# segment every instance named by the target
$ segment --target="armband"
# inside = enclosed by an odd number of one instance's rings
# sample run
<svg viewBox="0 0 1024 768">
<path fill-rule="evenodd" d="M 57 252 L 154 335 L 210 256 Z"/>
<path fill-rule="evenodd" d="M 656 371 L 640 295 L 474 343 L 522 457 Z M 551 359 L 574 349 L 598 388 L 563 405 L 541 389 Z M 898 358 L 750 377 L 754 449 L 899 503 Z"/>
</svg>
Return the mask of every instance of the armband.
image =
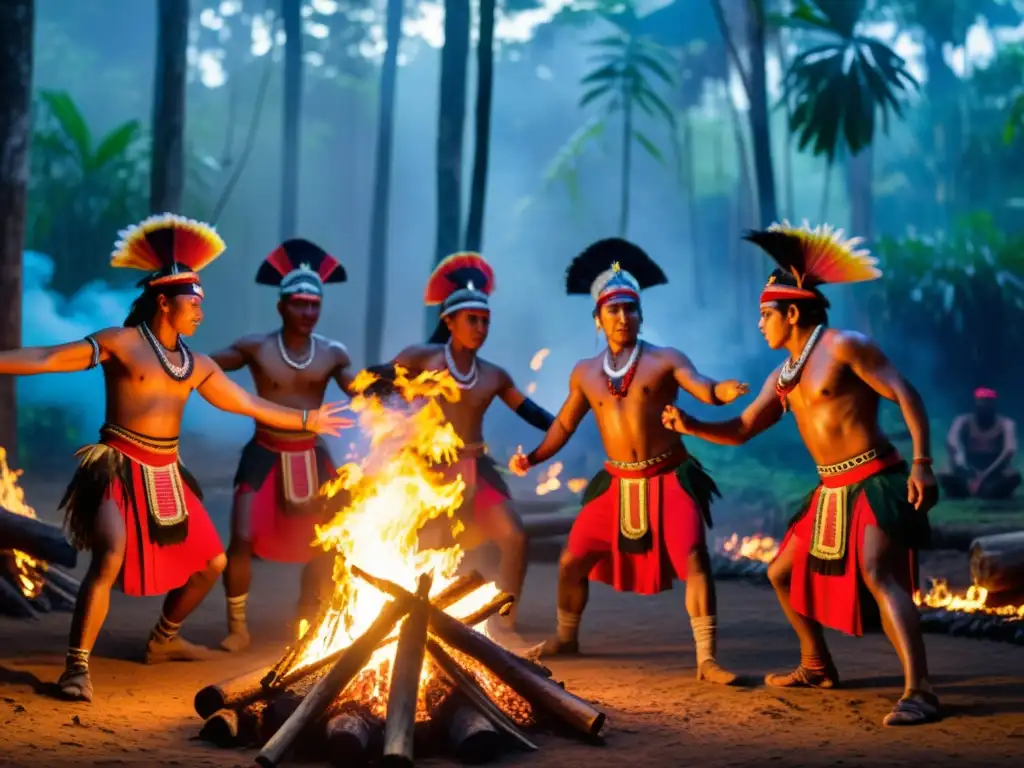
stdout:
<svg viewBox="0 0 1024 768">
<path fill-rule="evenodd" d="M 716 389 L 717 391 L 718 382 L 714 382 L 711 387 L 711 404 L 717 406 L 721 406 L 725 404 L 717 395 Z"/>
<path fill-rule="evenodd" d="M 101 350 L 100 345 L 93 336 L 89 335 L 83 339 L 91 345 L 92 349 L 92 356 L 89 365 L 86 370 L 90 370 L 96 367 L 100 363 Z"/>
<path fill-rule="evenodd" d="M 526 422 L 538 429 L 545 432 L 551 427 L 555 420 L 553 416 L 529 398 L 525 398 L 518 408 L 515 409 L 515 413 Z"/>
<path fill-rule="evenodd" d="M 526 459 L 529 466 L 532 467 L 537 466 L 540 462 L 537 460 L 536 451 L 532 451 L 526 455 Z"/>
</svg>

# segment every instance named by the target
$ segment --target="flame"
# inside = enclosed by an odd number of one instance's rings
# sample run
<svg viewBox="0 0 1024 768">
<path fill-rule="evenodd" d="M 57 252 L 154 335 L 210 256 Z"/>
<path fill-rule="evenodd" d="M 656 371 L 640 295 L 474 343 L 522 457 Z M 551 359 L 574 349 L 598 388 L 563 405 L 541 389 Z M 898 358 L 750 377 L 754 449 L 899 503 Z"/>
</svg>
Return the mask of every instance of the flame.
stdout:
<svg viewBox="0 0 1024 768">
<path fill-rule="evenodd" d="M 528 395 L 532 395 L 536 390 L 537 386 L 535 382 L 531 382 L 527 384 L 526 393 Z"/>
<path fill-rule="evenodd" d="M 537 495 L 542 496 L 561 488 L 561 482 L 558 478 L 563 468 L 562 462 L 555 462 L 546 469 L 538 483 L 536 490 Z"/>
<path fill-rule="evenodd" d="M 35 510 L 25 502 L 25 495 L 17 480 L 24 473 L 20 470 L 13 470 L 8 466 L 6 450 L 0 446 L 0 506 L 10 512 L 32 518 L 37 518 Z M 13 550 L 13 557 L 19 586 L 23 595 L 30 599 L 37 597 L 43 588 L 42 574 L 47 568 L 46 563 L 38 561 L 21 551 Z"/>
<path fill-rule="evenodd" d="M 531 370 L 536 371 L 540 370 L 546 358 L 550 353 L 550 349 L 543 348 L 534 354 L 531 360 L 530 365 Z"/>
<path fill-rule="evenodd" d="M 1012 605 L 996 607 L 987 605 L 988 592 L 986 588 L 976 585 L 969 587 L 964 594 L 956 594 L 949 587 L 946 579 L 932 579 L 930 591 L 922 596 L 920 590 L 915 591 L 914 601 L 917 606 L 966 613 L 981 613 L 1000 616 L 1015 620 L 1024 620 L 1024 605 L 1018 606 Z"/>
<path fill-rule="evenodd" d="M 458 402 L 461 392 L 448 371 L 426 371 L 409 380 L 406 370 L 396 365 L 395 388 L 407 402 L 385 402 L 362 394 L 378 377 L 365 371 L 356 376 L 351 410 L 357 414 L 361 432 L 370 439 L 369 453 L 361 462 L 346 462 L 320 490 L 329 502 L 344 491 L 345 504 L 326 525 L 316 527 L 316 544 L 335 553 L 334 594 L 318 626 L 299 625 L 302 652 L 288 670 L 296 670 L 349 646 L 374 621 L 391 597 L 353 575 L 353 566 L 381 576 L 415 592 L 420 574 L 433 573 L 431 596 L 450 584 L 464 553 L 457 542 L 463 527 L 454 514 L 462 503 L 466 485 L 460 474 L 448 482 L 432 465 L 453 463 L 464 444 L 445 417 L 438 401 Z M 379 647 L 362 672 L 359 699 L 383 708 L 396 643 Z M 419 550 L 419 528 L 433 520 L 445 523 L 457 543 L 445 549 Z M 501 592 L 494 584 L 486 584 L 447 609 L 454 617 L 464 617 L 484 606 Z M 516 695 L 471 662 L 465 665 L 498 700 Z M 420 709 L 426 709 L 427 684 L 438 676 L 432 663 L 425 663 L 421 674 Z M 418 397 L 426 403 L 411 405 Z M 475 628 L 486 634 L 484 624 Z"/>
<path fill-rule="evenodd" d="M 771 562 L 778 552 L 779 544 L 774 538 L 760 534 L 741 537 L 736 533 L 732 535 L 720 543 L 720 550 L 728 557 L 733 560 L 749 559 L 767 563 Z"/>
</svg>

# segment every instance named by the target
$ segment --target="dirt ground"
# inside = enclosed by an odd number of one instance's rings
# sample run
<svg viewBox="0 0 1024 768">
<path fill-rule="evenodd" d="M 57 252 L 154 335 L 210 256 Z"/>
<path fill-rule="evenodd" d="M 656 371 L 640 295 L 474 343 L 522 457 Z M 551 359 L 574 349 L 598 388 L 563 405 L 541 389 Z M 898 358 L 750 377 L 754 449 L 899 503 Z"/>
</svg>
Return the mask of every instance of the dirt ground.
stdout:
<svg viewBox="0 0 1024 768">
<path fill-rule="evenodd" d="M 693 647 L 679 589 L 651 598 L 633 598 L 596 585 L 582 629 L 587 657 L 550 664 L 569 689 L 607 710 L 606 746 L 595 747 L 554 736 L 539 736 L 540 753 L 507 755 L 499 764 L 540 768 L 590 767 L 598 760 L 612 766 L 745 766 L 749 765 L 824 766 L 942 765 L 981 766 L 1021 765 L 1024 754 L 1024 649 L 1009 645 L 940 636 L 927 636 L 933 675 L 948 715 L 941 723 L 917 729 L 884 729 L 880 721 L 902 690 L 897 657 L 880 634 L 857 639 L 832 637 L 845 685 L 838 691 L 772 691 L 757 683 L 767 671 L 792 667 L 797 645 L 768 587 L 725 581 L 719 587 L 720 660 L 753 680 L 748 687 L 721 689 L 695 681 Z M 193 694 L 202 686 L 275 661 L 285 643 L 284 626 L 295 598 L 298 572 L 294 567 L 258 563 L 250 599 L 252 624 L 258 643 L 247 653 L 207 662 L 150 667 L 140 663 L 143 642 L 159 611 L 160 599 L 131 600 L 116 594 L 92 661 L 97 702 L 73 705 L 53 698 L 54 684 L 61 670 L 69 617 L 65 614 L 46 615 L 38 622 L 0 621 L 0 766 L 252 766 L 255 751 L 222 751 L 197 740 L 201 722 L 192 709 Z M 532 563 L 522 610 L 526 640 L 536 640 L 553 625 L 556 571 L 551 563 Z M 188 638 L 215 646 L 223 633 L 223 591 L 219 586 L 185 626 Z M 925 564 L 926 574 L 962 577 L 964 554 L 935 554 Z M 226 491 L 208 491 L 208 502 L 222 526 L 226 509 Z M 37 495 L 29 495 L 39 509 L 52 508 Z"/>
</svg>

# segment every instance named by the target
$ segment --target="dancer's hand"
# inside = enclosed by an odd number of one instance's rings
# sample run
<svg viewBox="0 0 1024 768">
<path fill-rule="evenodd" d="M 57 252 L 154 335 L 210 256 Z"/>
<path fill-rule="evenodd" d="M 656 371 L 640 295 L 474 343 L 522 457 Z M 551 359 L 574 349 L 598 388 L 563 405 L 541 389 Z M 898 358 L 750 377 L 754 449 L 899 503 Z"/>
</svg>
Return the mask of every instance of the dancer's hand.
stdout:
<svg viewBox="0 0 1024 768">
<path fill-rule="evenodd" d="M 714 388 L 714 396 L 724 404 L 730 403 L 749 392 L 749 384 L 735 380 L 726 380 L 716 384 Z"/>
<path fill-rule="evenodd" d="M 528 458 L 522 451 L 522 447 L 518 446 L 516 452 L 510 460 L 508 465 L 511 472 L 517 476 L 522 477 L 526 476 L 530 468 L 530 464 Z"/>
<path fill-rule="evenodd" d="M 664 427 L 669 430 L 682 434 L 687 434 L 684 415 L 675 405 L 667 405 L 662 412 L 662 422 Z"/>
<path fill-rule="evenodd" d="M 334 436 L 338 436 L 342 430 L 354 426 L 354 420 L 336 414 L 348 409 L 348 403 L 325 403 L 318 409 L 309 413 L 307 418 L 306 429 L 319 434 L 326 434 Z"/>
<path fill-rule="evenodd" d="M 908 501 L 917 510 L 926 513 L 934 506 L 938 498 L 938 485 L 931 466 L 920 464 L 913 464 L 908 481 Z"/>
</svg>

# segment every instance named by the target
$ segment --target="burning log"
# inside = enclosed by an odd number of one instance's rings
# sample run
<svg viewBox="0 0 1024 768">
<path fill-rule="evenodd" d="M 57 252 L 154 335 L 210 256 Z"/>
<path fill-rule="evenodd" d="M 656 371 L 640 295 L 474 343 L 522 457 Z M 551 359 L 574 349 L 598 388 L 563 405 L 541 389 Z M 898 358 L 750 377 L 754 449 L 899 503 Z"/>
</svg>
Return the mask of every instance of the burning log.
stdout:
<svg viewBox="0 0 1024 768">
<path fill-rule="evenodd" d="M 285 756 L 303 730 L 317 720 L 331 703 L 363 668 L 379 645 L 406 614 L 410 607 L 410 599 L 416 599 L 411 596 L 397 598 L 387 604 L 365 633 L 355 640 L 344 652 L 326 675 L 303 700 L 297 709 L 267 743 L 256 758 L 256 762 L 265 768 L 275 768 Z"/>
<path fill-rule="evenodd" d="M 228 747 L 235 746 L 239 741 L 240 724 L 238 712 L 232 709 L 221 709 L 206 719 L 199 734 L 199 738 L 220 747 Z"/>
<path fill-rule="evenodd" d="M 447 724 L 448 736 L 454 754 L 460 761 L 470 764 L 478 764 L 488 762 L 495 759 L 501 751 L 501 735 L 491 722 L 473 707 L 466 705 L 461 705 L 453 708 Z"/>
<path fill-rule="evenodd" d="M 36 559 L 72 568 L 77 565 L 77 552 L 67 540 L 61 528 L 28 516 L 14 513 L 0 507 L 0 542 L 3 548 L 19 550 Z"/>
<path fill-rule="evenodd" d="M 372 745 L 380 730 L 379 723 L 371 722 L 369 718 L 358 712 L 346 712 L 334 716 L 326 724 L 326 756 L 330 765 L 340 768 L 360 768 L 370 762 Z"/>
<path fill-rule="evenodd" d="M 471 675 L 464 670 L 435 640 L 428 638 L 426 645 L 428 651 L 435 662 L 445 675 L 455 683 L 462 694 L 469 701 L 497 728 L 504 732 L 527 750 L 534 751 L 538 748 L 523 734 L 515 724 L 490 698 Z"/>
<path fill-rule="evenodd" d="M 1024 590 L 1024 531 L 980 537 L 972 542 L 969 554 L 971 575 L 974 584 L 984 588 L 990 593 L 1016 592 Z"/>
<path fill-rule="evenodd" d="M 384 736 L 383 764 L 387 766 L 401 766 L 408 768 L 413 765 L 414 731 L 420 678 L 424 661 L 429 603 L 428 598 L 432 578 L 428 573 L 420 576 L 417 592 L 418 599 L 411 609 L 401 629 L 390 680 Z"/>
<path fill-rule="evenodd" d="M 219 710 L 236 708 L 244 705 L 258 696 L 262 690 L 260 683 L 266 672 L 266 668 L 262 666 L 257 669 L 215 684 L 206 686 L 196 693 L 194 700 L 194 708 L 199 717 L 208 718 Z"/>
<path fill-rule="evenodd" d="M 538 709 L 575 730 L 589 737 L 597 737 L 603 727 L 606 715 L 550 680 L 537 674 L 528 662 L 513 654 L 432 605 L 429 609 L 430 630 L 445 644 L 473 658 L 487 668 L 506 685 Z M 396 599 L 412 599 L 412 595 L 400 586 L 390 581 L 369 575 L 355 567 L 354 573 Z"/>
</svg>

